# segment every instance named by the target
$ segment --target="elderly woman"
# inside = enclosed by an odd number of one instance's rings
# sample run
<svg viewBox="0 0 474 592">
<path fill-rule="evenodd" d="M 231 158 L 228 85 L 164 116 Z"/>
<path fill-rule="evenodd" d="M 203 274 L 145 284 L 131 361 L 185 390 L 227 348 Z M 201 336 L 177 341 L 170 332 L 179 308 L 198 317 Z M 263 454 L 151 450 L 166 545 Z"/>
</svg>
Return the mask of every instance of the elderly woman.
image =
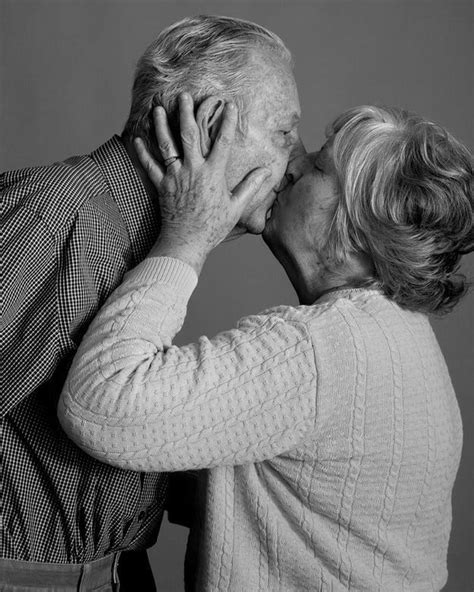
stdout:
<svg viewBox="0 0 474 592">
<path fill-rule="evenodd" d="M 183 99 L 181 125 L 183 157 L 177 160 L 163 111 L 157 111 L 157 133 L 167 168 L 159 166 L 140 146 L 141 157 L 162 196 L 163 231 L 150 256 L 128 275 L 93 322 L 74 361 L 58 410 L 62 426 L 81 448 L 102 461 L 131 470 L 162 471 L 201 469 L 200 510 L 192 529 L 187 554 L 187 589 L 217 591 L 440 590 L 447 580 L 446 558 L 451 522 L 451 493 L 461 453 L 462 421 L 446 365 L 426 314 L 449 311 L 463 294 L 464 284 L 455 271 L 462 254 L 472 248 L 473 207 L 471 158 L 467 150 L 441 127 L 398 109 L 360 107 L 342 114 L 330 127 L 324 149 L 292 160 L 287 172 L 288 184 L 275 201 L 263 237 L 286 271 L 298 295 L 301 306 L 281 306 L 241 320 L 236 328 L 182 347 L 171 345 L 184 320 L 187 304 L 206 256 L 229 233 L 263 176 L 257 170 L 230 196 L 223 175 L 236 120 L 236 107 L 229 106 L 211 153 L 202 157 L 190 99 Z"/>
</svg>

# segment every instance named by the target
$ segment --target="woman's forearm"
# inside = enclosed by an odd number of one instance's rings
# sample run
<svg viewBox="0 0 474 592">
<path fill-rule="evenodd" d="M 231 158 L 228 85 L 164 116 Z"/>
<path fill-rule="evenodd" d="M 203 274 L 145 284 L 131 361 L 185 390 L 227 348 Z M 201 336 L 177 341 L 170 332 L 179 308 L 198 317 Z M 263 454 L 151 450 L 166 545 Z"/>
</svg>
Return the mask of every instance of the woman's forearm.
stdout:
<svg viewBox="0 0 474 592">
<path fill-rule="evenodd" d="M 63 391 L 58 410 L 60 420 L 65 430 L 80 447 L 98 459 L 127 469 L 165 471 L 207 467 L 263 460 L 294 447 L 308 430 L 314 427 L 316 378 L 311 339 L 304 324 L 282 322 L 278 316 L 270 314 L 246 318 L 236 329 L 222 333 L 212 339 L 200 338 L 198 342 L 181 347 L 172 346 L 172 340 L 183 324 L 188 299 L 196 283 L 195 273 L 181 261 L 149 258 L 127 275 L 124 282 L 111 296 L 92 323 L 77 353 Z M 300 380 L 294 384 L 295 366 Z"/>
<path fill-rule="evenodd" d="M 206 259 L 210 252 L 206 245 L 192 237 L 188 240 L 185 238 L 181 238 L 173 234 L 167 237 L 166 233 L 161 233 L 158 239 L 149 253 L 148 257 L 165 257 L 179 260 L 193 268 L 198 277 L 199 276 Z"/>
</svg>

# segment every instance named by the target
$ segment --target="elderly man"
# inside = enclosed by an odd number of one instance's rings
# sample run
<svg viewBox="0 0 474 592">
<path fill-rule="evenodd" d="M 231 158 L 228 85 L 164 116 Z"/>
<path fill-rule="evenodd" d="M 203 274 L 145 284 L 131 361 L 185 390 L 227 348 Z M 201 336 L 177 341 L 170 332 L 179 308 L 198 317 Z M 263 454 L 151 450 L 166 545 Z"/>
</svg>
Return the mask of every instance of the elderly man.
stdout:
<svg viewBox="0 0 474 592">
<path fill-rule="evenodd" d="M 298 145 L 297 129 L 299 106 L 289 52 L 277 36 L 255 24 L 229 18 L 208 16 L 183 20 L 164 31 L 142 56 L 137 67 L 130 115 L 121 137 L 115 136 L 92 153 L 52 165 L 2 173 L 1 187 L 4 204 L 4 303 L 1 344 L 4 368 L 2 388 L 2 487 L 3 491 L 0 584 L 42 591 L 60 585 L 62 590 L 112 589 L 120 578 L 122 591 L 155 589 L 145 550 L 156 540 L 162 517 L 167 480 L 164 474 L 145 474 L 113 468 L 88 457 L 63 435 L 56 417 L 56 404 L 69 364 L 81 338 L 98 309 L 121 280 L 126 271 L 141 262 L 157 239 L 160 224 L 159 201 L 137 158 L 132 141 L 135 134 L 143 137 L 152 151 L 156 149 L 150 116 L 154 106 L 161 104 L 171 113 L 176 112 L 177 95 L 187 90 L 195 101 L 203 155 L 212 143 L 226 102 L 233 99 L 239 109 L 239 125 L 227 178 L 231 190 L 257 166 L 269 169 L 270 175 L 260 184 L 254 179 L 255 194 L 233 233 L 261 233 L 293 149 Z M 179 155 L 170 154 L 167 164 Z"/>
</svg>

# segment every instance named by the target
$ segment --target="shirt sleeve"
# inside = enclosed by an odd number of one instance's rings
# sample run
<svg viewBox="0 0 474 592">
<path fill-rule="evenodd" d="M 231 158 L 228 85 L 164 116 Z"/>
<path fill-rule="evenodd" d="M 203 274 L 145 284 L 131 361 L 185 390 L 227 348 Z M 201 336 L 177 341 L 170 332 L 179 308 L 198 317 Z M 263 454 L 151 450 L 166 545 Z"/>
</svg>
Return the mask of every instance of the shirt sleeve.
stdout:
<svg viewBox="0 0 474 592">
<path fill-rule="evenodd" d="M 48 201 L 51 188 L 33 188 L 26 183 L 9 186 L 2 194 L 4 209 L 2 213 L 1 318 L 1 338 L 2 380 L 1 415 L 5 415 L 41 386 L 57 376 L 58 381 L 49 391 L 54 394 L 62 383 L 64 374 L 81 338 L 100 305 L 120 281 L 127 267 L 121 254 L 126 248 L 121 240 L 119 221 L 100 207 L 99 198 L 89 200 L 67 217 L 63 214 L 60 223 L 50 212 L 59 205 L 53 200 Z M 33 206 L 28 205 L 30 193 Z M 50 210 L 41 212 L 42 205 Z"/>
<path fill-rule="evenodd" d="M 314 426 L 316 402 L 316 371 L 312 342 L 305 323 L 288 320 L 282 315 L 269 313 L 244 318 L 236 328 L 182 347 L 173 346 L 172 341 L 184 321 L 188 300 L 197 282 L 194 270 L 178 260 L 166 258 L 148 258 L 125 277 L 125 281 L 112 295 L 91 324 L 76 356 L 59 402 L 58 413 L 63 427 L 73 440 L 88 453 L 102 461 L 127 469 L 153 471 L 169 471 L 208 468 L 220 465 L 256 462 L 276 456 L 295 447 Z"/>
<path fill-rule="evenodd" d="M 2 307 L 1 334 L 2 384 L 1 413 L 2 417 L 38 386 L 49 378 L 57 364 L 61 349 L 57 310 L 57 263 L 54 238 L 36 213 L 20 206 L 5 217 L 2 224 Z"/>
</svg>

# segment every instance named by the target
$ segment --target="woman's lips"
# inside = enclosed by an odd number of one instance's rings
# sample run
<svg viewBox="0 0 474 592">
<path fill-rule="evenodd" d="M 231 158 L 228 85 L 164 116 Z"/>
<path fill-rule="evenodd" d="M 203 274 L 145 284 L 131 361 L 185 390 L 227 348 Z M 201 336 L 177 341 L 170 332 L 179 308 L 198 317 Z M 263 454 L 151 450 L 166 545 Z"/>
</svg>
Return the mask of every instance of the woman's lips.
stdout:
<svg viewBox="0 0 474 592">
<path fill-rule="evenodd" d="M 278 197 L 276 197 L 271 206 L 267 211 L 266 216 L 266 221 L 267 221 L 271 218 L 273 210 L 278 201 Z"/>
</svg>

